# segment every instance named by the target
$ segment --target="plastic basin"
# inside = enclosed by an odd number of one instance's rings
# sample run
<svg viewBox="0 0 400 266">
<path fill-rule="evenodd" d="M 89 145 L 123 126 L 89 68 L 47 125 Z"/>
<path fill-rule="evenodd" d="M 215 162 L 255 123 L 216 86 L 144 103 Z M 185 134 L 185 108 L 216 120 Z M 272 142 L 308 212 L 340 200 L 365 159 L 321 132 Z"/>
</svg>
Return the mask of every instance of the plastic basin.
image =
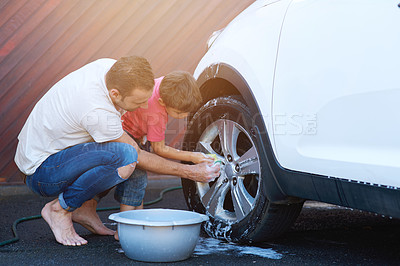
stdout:
<svg viewBox="0 0 400 266">
<path fill-rule="evenodd" d="M 189 211 L 166 209 L 146 209 L 142 210 L 135 210 L 111 214 L 108 218 L 118 223 L 118 233 L 120 243 L 127 257 L 134 260 L 149 262 L 168 262 L 184 260 L 190 257 L 194 250 L 199 237 L 201 223 L 210 219 L 205 215 Z"/>
</svg>

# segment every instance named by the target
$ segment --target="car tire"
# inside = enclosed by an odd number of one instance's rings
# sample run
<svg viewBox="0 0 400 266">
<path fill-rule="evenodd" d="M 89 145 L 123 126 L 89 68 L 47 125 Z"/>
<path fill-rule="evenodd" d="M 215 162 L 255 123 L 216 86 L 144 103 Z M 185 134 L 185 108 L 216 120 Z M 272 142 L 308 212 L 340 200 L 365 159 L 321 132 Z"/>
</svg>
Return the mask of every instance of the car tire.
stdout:
<svg viewBox="0 0 400 266">
<path fill-rule="evenodd" d="M 289 228 L 294 222 L 302 209 L 303 201 L 290 204 L 274 204 L 269 201 L 264 187 L 264 183 L 269 174 L 269 169 L 267 159 L 262 151 L 259 137 L 252 128 L 253 124 L 252 114 L 239 97 L 220 97 L 209 101 L 196 112 L 189 124 L 183 143 L 183 149 L 193 151 L 200 151 L 215 156 L 221 165 L 221 175 L 211 183 L 202 183 L 182 178 L 182 183 L 185 199 L 189 209 L 209 215 L 210 220 L 204 224 L 204 230 L 212 237 L 233 242 L 246 243 L 259 242 L 279 236 Z"/>
</svg>

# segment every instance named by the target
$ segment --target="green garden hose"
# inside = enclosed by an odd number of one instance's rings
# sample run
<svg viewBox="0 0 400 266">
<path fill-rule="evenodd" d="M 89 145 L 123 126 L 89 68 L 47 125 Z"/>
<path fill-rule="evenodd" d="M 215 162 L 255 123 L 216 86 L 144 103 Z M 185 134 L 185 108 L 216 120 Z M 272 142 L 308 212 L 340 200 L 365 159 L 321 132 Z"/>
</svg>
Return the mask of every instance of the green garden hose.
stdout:
<svg viewBox="0 0 400 266">
<path fill-rule="evenodd" d="M 36 216 L 31 216 L 25 217 L 18 219 L 13 223 L 12 227 L 12 231 L 14 235 L 14 238 L 1 242 L 0 243 L 0 247 L 19 241 L 19 237 L 17 231 L 17 225 L 25 221 L 28 221 L 42 218 L 42 216 L 40 215 L 34 215 Z M 163 199 L 163 195 L 168 192 L 180 189 L 182 189 L 181 185 L 176 187 L 172 187 L 164 189 L 160 192 L 160 196 L 154 200 L 148 202 L 144 202 L 143 206 L 146 206 L 154 204 L 162 200 Z M 96 211 L 98 211 L 119 210 L 119 205 L 114 207 L 97 208 Z"/>
</svg>

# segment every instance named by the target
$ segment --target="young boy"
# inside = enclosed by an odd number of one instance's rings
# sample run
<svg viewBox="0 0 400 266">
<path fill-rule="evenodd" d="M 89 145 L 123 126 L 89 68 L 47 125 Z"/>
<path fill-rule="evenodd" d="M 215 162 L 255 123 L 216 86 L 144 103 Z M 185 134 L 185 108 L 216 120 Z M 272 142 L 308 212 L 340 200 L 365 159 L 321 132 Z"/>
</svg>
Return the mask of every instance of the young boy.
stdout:
<svg viewBox="0 0 400 266">
<path fill-rule="evenodd" d="M 153 150 L 156 154 L 165 158 L 192 162 L 196 164 L 203 162 L 213 162 L 213 158 L 207 156 L 203 153 L 199 152 L 182 151 L 165 145 L 165 132 L 168 119 L 168 115 L 176 119 L 183 119 L 187 117 L 189 113 L 195 111 L 201 102 L 201 95 L 195 79 L 190 73 L 183 71 L 174 71 L 163 77 L 155 79 L 155 86 L 151 97 L 148 102 L 148 108 L 140 108 L 134 111 L 125 113 L 122 117 L 123 123 L 123 128 L 139 142 L 143 143 L 145 138 L 149 141 Z M 121 204 L 121 211 L 124 211 L 142 208 L 142 205 L 136 207 L 124 204 L 120 200 Z M 125 186 L 124 190 L 134 190 L 135 188 L 129 189 L 129 182 L 124 182 L 119 186 Z"/>
</svg>

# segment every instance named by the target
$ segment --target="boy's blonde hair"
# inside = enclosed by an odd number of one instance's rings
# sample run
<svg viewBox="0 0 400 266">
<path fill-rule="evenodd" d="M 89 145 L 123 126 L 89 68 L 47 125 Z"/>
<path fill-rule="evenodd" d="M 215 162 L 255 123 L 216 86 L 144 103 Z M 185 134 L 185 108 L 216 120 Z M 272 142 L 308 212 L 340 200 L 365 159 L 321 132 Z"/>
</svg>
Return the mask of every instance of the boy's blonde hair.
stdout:
<svg viewBox="0 0 400 266">
<path fill-rule="evenodd" d="M 116 61 L 106 75 L 106 85 L 109 90 L 113 89 L 118 89 L 122 96 L 124 97 L 130 94 L 134 89 L 139 88 L 149 91 L 153 90 L 154 84 L 154 75 L 151 67 L 149 63 L 145 58 L 137 56 L 128 56 L 126 57 L 122 57 Z"/>
<path fill-rule="evenodd" d="M 160 85 L 160 96 L 163 101 L 167 107 L 173 108 L 183 112 L 192 112 L 196 111 L 198 107 L 201 103 L 202 99 L 199 88 L 196 81 L 193 76 L 189 73 L 185 71 L 173 71 L 166 75 L 163 79 Z"/>
</svg>

